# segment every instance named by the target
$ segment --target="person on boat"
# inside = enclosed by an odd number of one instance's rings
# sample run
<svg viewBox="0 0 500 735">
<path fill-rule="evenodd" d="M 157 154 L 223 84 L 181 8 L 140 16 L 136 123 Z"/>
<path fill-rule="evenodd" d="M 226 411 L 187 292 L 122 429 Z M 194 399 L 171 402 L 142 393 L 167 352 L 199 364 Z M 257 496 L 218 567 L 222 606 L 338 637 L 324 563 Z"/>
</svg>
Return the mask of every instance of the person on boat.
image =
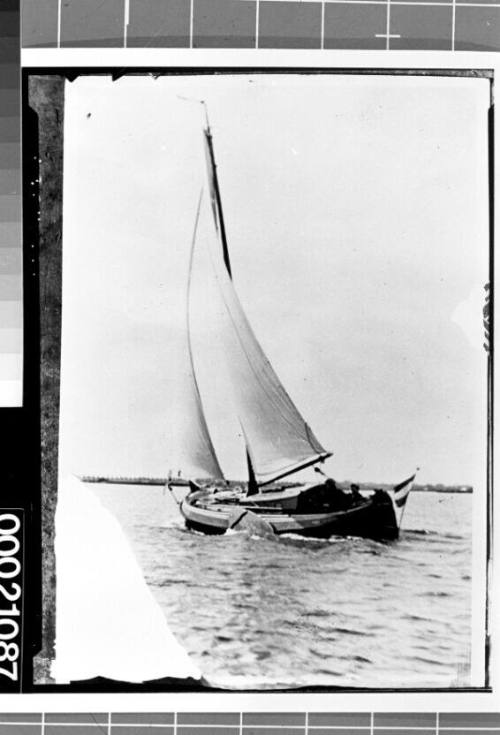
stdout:
<svg viewBox="0 0 500 735">
<path fill-rule="evenodd" d="M 335 481 L 331 478 L 327 477 L 325 480 L 324 485 L 328 492 L 329 500 L 333 508 L 341 510 L 344 509 L 349 505 L 349 500 L 345 493 L 337 486 Z"/>
<path fill-rule="evenodd" d="M 364 499 L 363 498 L 360 492 L 360 488 L 358 484 L 352 483 L 350 487 L 351 491 L 351 494 L 353 503 L 357 503 Z"/>
<path fill-rule="evenodd" d="M 383 505 L 391 502 L 387 492 L 380 488 L 376 488 L 372 497 L 374 502 Z"/>
</svg>

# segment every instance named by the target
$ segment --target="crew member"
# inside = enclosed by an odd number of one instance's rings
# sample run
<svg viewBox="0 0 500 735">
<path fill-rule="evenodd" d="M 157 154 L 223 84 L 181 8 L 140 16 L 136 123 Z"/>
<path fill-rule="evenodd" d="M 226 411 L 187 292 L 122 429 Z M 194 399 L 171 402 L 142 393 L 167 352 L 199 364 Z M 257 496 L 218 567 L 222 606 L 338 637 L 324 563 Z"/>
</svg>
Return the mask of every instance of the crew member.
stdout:
<svg viewBox="0 0 500 735">
<path fill-rule="evenodd" d="M 336 509 L 345 509 L 348 504 L 348 499 L 345 493 L 337 486 L 335 481 L 331 478 L 327 477 L 324 484 L 325 487 L 328 491 L 329 499 L 332 506 Z"/>
<path fill-rule="evenodd" d="M 363 499 L 361 494 L 360 491 L 359 485 L 353 483 L 350 487 L 353 503 L 359 502 L 359 501 Z"/>
</svg>

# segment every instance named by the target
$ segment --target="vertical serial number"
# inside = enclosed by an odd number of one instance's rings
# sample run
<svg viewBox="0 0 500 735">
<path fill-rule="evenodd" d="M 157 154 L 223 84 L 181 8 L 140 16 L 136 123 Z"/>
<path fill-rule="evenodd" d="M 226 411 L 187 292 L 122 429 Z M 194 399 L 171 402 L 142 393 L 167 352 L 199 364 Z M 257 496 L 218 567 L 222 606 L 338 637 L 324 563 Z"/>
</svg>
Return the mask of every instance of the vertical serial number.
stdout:
<svg viewBox="0 0 500 735">
<path fill-rule="evenodd" d="M 3 511 L 0 515 L 0 677 L 5 677 L 15 682 L 19 681 L 20 632 L 22 603 L 21 602 L 22 588 L 20 583 L 22 579 L 22 567 L 20 550 L 21 546 L 20 538 L 21 520 L 16 514 Z"/>
</svg>

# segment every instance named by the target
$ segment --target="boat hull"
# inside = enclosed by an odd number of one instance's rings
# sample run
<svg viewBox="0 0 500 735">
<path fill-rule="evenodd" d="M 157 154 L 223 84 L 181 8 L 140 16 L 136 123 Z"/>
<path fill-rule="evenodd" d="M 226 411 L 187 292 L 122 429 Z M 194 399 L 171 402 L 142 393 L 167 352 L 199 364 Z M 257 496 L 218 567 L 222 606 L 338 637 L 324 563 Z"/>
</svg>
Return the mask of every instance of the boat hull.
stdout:
<svg viewBox="0 0 500 735">
<path fill-rule="evenodd" d="M 247 512 L 253 514 L 270 526 L 276 535 L 293 534 L 307 537 L 326 538 L 333 536 L 356 536 L 384 540 L 392 540 L 398 538 L 398 528 L 393 504 L 388 494 L 384 494 L 386 498 L 366 499 L 345 510 L 335 512 L 300 514 L 283 512 L 277 509 L 273 511 L 269 509 L 261 512 L 250 507 L 245 508 L 243 504 L 231 505 L 203 502 L 203 494 L 195 493 L 182 501 L 180 508 L 187 528 L 207 534 L 222 534 L 236 525 Z"/>
</svg>

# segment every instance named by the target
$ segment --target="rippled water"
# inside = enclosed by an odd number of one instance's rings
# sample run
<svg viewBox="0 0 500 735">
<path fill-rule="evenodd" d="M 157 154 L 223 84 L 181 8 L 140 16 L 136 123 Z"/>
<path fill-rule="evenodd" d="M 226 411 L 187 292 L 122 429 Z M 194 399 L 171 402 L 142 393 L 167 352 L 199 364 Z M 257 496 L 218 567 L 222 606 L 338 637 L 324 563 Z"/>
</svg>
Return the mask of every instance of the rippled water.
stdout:
<svg viewBox="0 0 500 735">
<path fill-rule="evenodd" d="M 410 496 L 401 537 L 397 542 L 383 543 L 360 539 L 305 540 L 298 537 L 261 538 L 238 532 L 212 538 L 185 530 L 172 498 L 161 488 L 91 485 L 107 507 L 111 508 L 122 522 L 133 543 L 148 584 L 167 617 L 171 628 L 199 665 L 207 679 L 214 684 L 245 688 L 281 686 L 430 687 L 468 686 L 470 673 L 469 646 L 471 631 L 471 495 L 415 493 Z"/>
</svg>

